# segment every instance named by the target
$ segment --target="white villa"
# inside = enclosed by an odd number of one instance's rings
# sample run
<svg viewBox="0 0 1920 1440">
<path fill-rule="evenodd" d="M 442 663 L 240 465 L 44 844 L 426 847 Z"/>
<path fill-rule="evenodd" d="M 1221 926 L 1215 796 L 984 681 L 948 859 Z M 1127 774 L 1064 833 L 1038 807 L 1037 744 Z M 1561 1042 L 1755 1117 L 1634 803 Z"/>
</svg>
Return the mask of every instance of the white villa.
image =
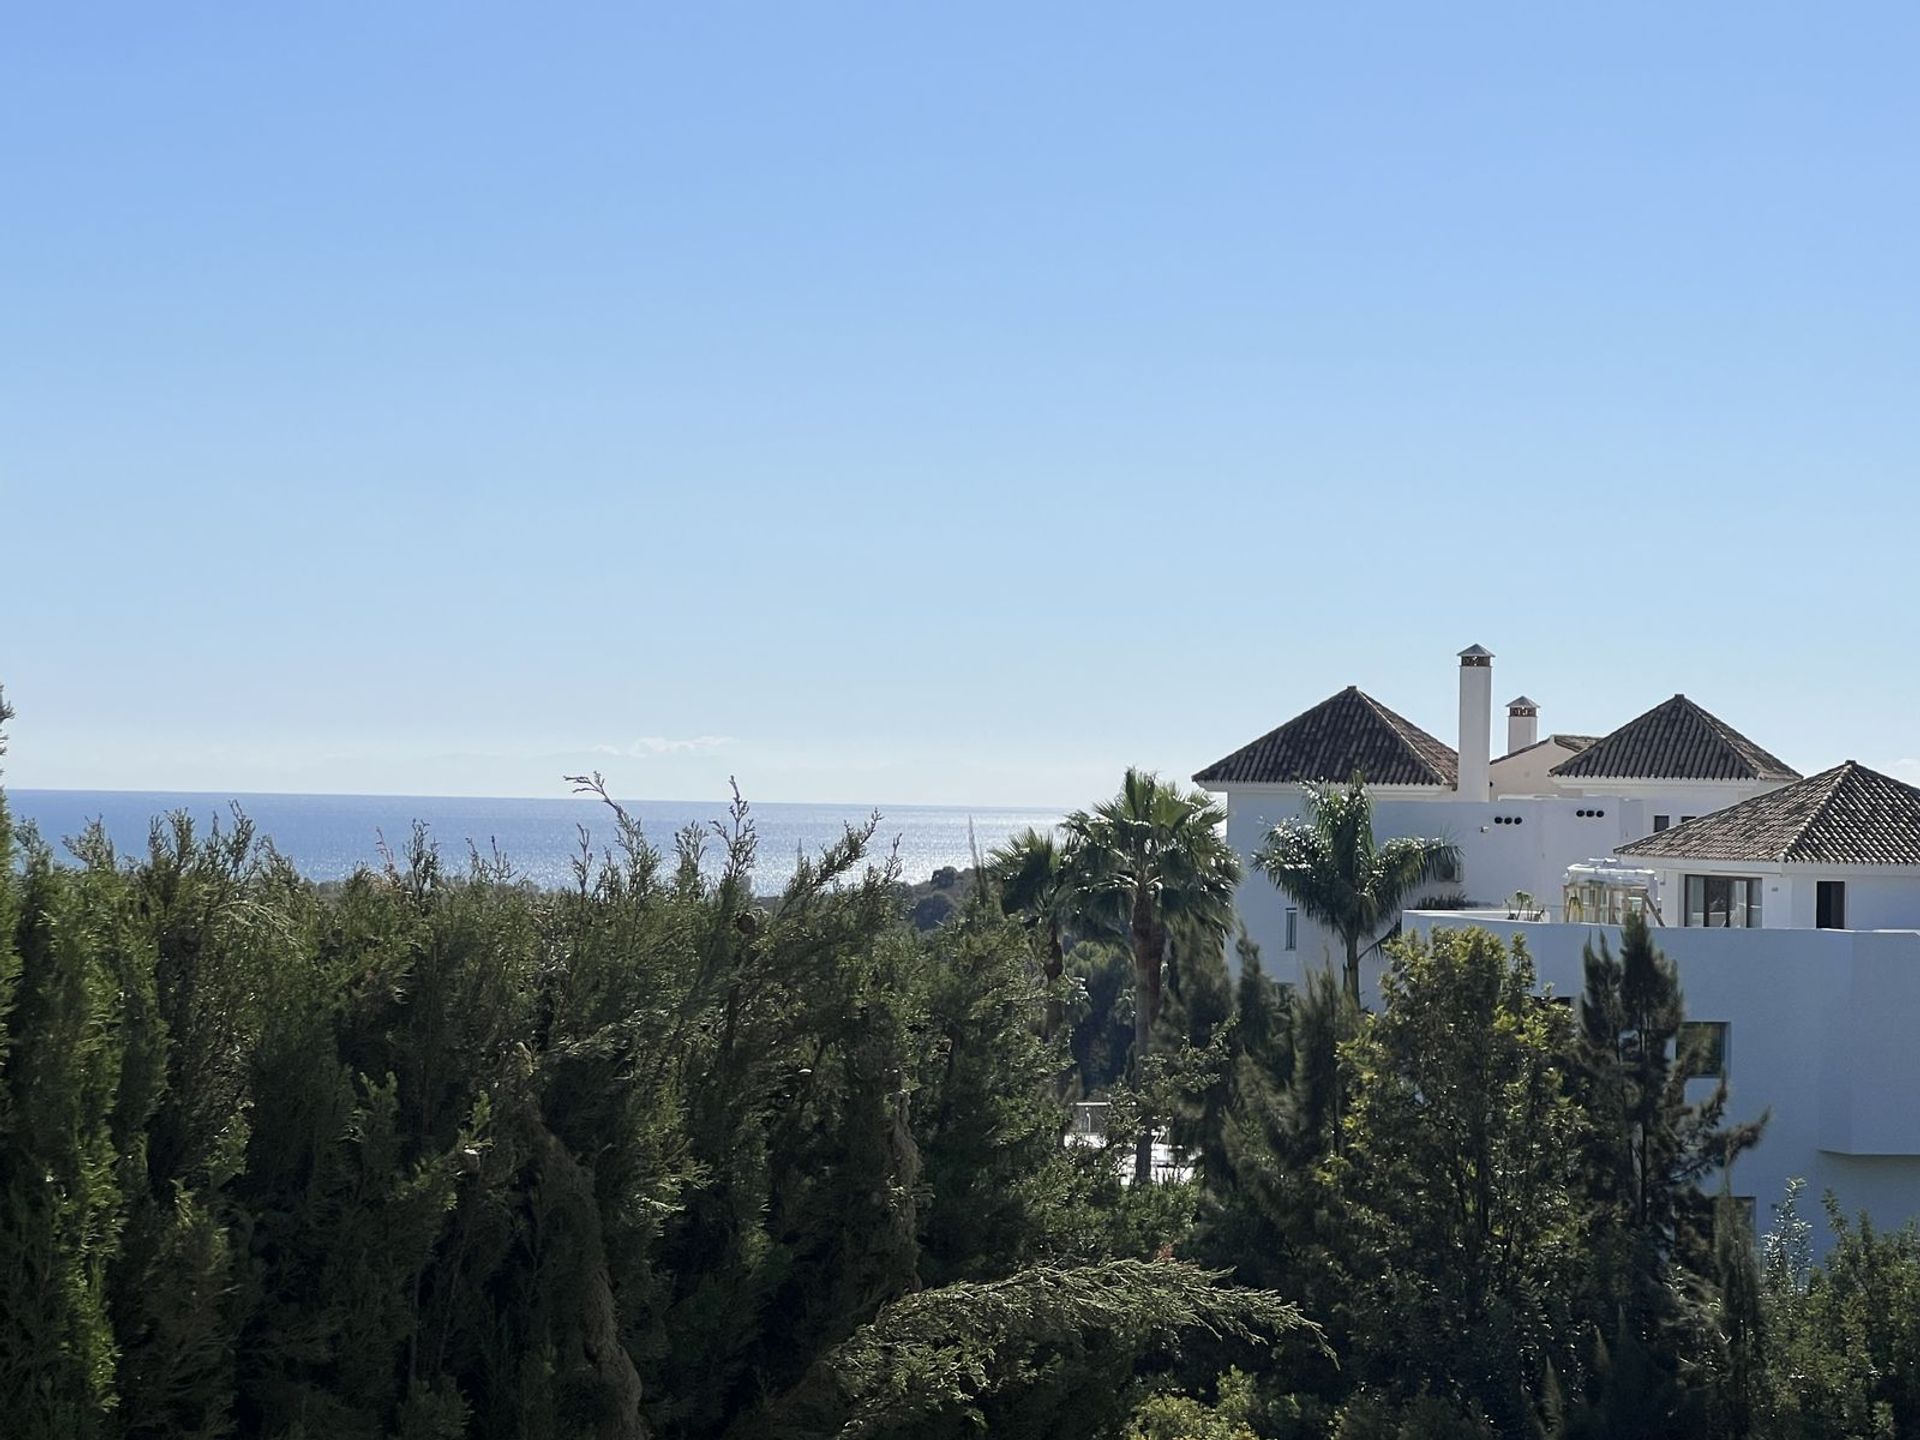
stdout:
<svg viewBox="0 0 1920 1440">
<path fill-rule="evenodd" d="M 1811 1197 L 1831 1188 L 1848 1210 L 1863 1208 L 1888 1227 L 1920 1214 L 1920 789 L 1850 762 L 1807 778 L 1683 695 L 1674 695 L 1602 737 L 1537 733 L 1539 705 L 1524 696 L 1509 703 L 1505 753 L 1491 756 L 1493 654 L 1476 645 L 1461 653 L 1457 751 L 1351 686 L 1196 774 L 1194 782 L 1226 797 L 1229 839 L 1246 861 L 1274 825 L 1299 816 L 1308 787 L 1364 776 L 1374 796 L 1376 834 L 1445 837 L 1461 849 L 1459 879 L 1435 886 L 1401 918 L 1412 932 L 1470 923 L 1525 940 L 1543 986 L 1564 997 L 1581 993 L 1583 946 L 1598 934 L 1619 945 L 1618 922 L 1630 907 L 1647 912 L 1659 946 L 1677 963 L 1691 1021 L 1715 1026 L 1735 1120 L 1772 1111 L 1764 1141 L 1736 1164 L 1732 1188 L 1755 1205 L 1759 1230 L 1792 1176 L 1806 1177 Z M 1281 892 L 1250 867 L 1238 897 L 1240 916 L 1274 977 L 1296 984 L 1309 966 L 1339 968 L 1339 941 L 1300 916 Z M 1385 962 L 1377 950 L 1365 959 L 1364 984 L 1373 991 Z"/>
</svg>

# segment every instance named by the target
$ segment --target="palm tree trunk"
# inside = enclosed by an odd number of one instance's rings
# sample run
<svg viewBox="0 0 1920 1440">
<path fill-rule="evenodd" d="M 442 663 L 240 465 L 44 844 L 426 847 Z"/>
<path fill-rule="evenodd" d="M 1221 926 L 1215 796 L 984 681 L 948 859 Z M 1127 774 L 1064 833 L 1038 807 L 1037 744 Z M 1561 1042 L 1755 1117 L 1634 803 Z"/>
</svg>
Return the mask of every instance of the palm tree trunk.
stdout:
<svg viewBox="0 0 1920 1440">
<path fill-rule="evenodd" d="M 1131 923 L 1135 968 L 1135 1020 L 1133 1081 L 1136 1094 L 1144 1102 L 1145 1065 L 1150 1052 L 1152 1028 L 1159 1007 L 1160 989 L 1160 937 L 1156 932 L 1148 901 L 1143 896 L 1136 901 Z M 1140 1133 L 1136 1143 L 1134 1183 L 1139 1186 L 1151 1183 L 1152 1165 L 1153 1117 L 1142 1109 Z"/>
<path fill-rule="evenodd" d="M 1048 956 L 1043 973 L 1049 990 L 1045 1005 L 1042 1032 L 1043 1040 L 1051 1042 L 1064 1020 L 1064 1007 L 1058 993 L 1058 987 L 1064 968 L 1064 951 L 1058 922 L 1050 922 L 1048 928 Z"/>
<path fill-rule="evenodd" d="M 1357 1005 L 1360 1001 L 1360 966 L 1359 937 L 1357 933 L 1348 932 L 1344 937 L 1346 950 L 1345 973 L 1345 982 L 1348 995 Z"/>
<path fill-rule="evenodd" d="M 1136 959 L 1136 980 L 1134 1040 L 1134 1082 L 1136 1094 L 1144 1096 L 1144 1069 L 1151 1038 L 1152 1020 L 1150 1001 L 1143 964 Z M 1134 1184 L 1139 1185 L 1151 1184 L 1152 1164 L 1153 1118 L 1143 1107 L 1140 1117 L 1141 1128 L 1137 1139 L 1134 1168 Z"/>
</svg>

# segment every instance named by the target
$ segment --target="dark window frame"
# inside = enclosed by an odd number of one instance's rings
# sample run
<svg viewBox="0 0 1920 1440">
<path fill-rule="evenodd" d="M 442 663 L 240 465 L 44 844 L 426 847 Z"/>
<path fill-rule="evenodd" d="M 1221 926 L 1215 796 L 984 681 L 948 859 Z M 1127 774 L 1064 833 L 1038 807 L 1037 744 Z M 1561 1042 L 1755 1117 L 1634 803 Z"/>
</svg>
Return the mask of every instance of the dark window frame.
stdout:
<svg viewBox="0 0 1920 1440">
<path fill-rule="evenodd" d="M 1688 873 L 1682 876 L 1682 928 L 1763 928 L 1763 877 Z M 1738 924 L 1734 923 L 1735 914 L 1740 916 Z"/>
<path fill-rule="evenodd" d="M 1818 880 L 1816 884 L 1816 929 L 1847 930 L 1847 903 L 1846 882 L 1842 880 Z"/>
<path fill-rule="evenodd" d="M 1728 1079 L 1730 1060 L 1731 1024 L 1726 1021 L 1706 1020 L 1683 1021 L 1678 1039 L 1679 1057 L 1684 1065 L 1687 1052 L 1692 1046 L 1694 1037 L 1706 1032 L 1709 1037 L 1708 1044 L 1703 1048 L 1699 1065 L 1687 1065 L 1687 1079 Z"/>
</svg>

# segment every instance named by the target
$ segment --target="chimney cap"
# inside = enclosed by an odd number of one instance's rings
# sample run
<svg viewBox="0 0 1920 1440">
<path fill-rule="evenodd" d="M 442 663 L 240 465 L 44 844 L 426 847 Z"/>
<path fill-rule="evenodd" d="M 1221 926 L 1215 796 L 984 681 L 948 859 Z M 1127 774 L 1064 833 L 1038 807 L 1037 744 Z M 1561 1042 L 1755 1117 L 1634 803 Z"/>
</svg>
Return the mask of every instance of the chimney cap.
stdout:
<svg viewBox="0 0 1920 1440">
<path fill-rule="evenodd" d="M 1476 643 L 1460 652 L 1459 656 L 1462 667 L 1487 667 L 1494 657 L 1492 653 Z"/>
<path fill-rule="evenodd" d="M 1537 713 L 1539 708 L 1538 703 L 1523 695 L 1507 703 L 1510 713 Z"/>
</svg>

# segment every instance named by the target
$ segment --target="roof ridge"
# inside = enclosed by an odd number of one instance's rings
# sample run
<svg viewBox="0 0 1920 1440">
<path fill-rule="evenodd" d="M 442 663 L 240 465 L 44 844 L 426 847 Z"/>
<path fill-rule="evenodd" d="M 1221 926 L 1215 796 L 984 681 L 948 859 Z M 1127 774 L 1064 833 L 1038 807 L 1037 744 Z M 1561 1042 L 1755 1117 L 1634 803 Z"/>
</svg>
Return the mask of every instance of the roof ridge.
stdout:
<svg viewBox="0 0 1920 1440">
<path fill-rule="evenodd" d="M 1804 821 L 1798 827 L 1789 843 L 1781 848 L 1783 861 L 1791 858 L 1796 850 L 1805 842 L 1815 826 L 1827 816 L 1839 792 L 1854 770 L 1856 762 L 1847 760 L 1825 772 L 1821 772 L 1798 783 L 1805 785 L 1826 778 L 1824 789 Z"/>
<path fill-rule="evenodd" d="M 1616 854 L 1671 860 L 1712 860 L 1794 864 L 1844 864 L 1920 866 L 1920 788 L 1849 759 L 1827 769 L 1670 828 L 1616 846 Z"/>
<path fill-rule="evenodd" d="M 1768 767 L 1760 762 L 1762 757 L 1777 759 L 1761 749 L 1756 743 L 1731 727 L 1727 722 L 1683 694 L 1674 697 L 1683 701 L 1705 719 L 1718 737 L 1738 757 L 1753 768 L 1757 778 Z"/>
<path fill-rule="evenodd" d="M 1441 741 L 1363 690 L 1353 687 L 1357 696 L 1369 706 L 1395 733 L 1423 765 L 1435 775 L 1438 783 L 1450 785 L 1455 783 L 1454 777 L 1449 777 L 1422 752 L 1422 741 L 1431 741 L 1445 749 L 1453 750 Z"/>
<path fill-rule="evenodd" d="M 1795 781 L 1805 777 L 1686 694 L 1678 692 L 1598 738 L 1595 743 L 1552 769 L 1551 774 L 1565 777 Z M 1641 768 L 1664 765 L 1669 769 Z"/>
<path fill-rule="evenodd" d="M 1324 783 L 1345 781 L 1357 767 L 1375 784 L 1454 787 L 1457 756 L 1448 746 L 1355 685 L 1349 685 L 1196 773 L 1195 783 Z"/>
</svg>

